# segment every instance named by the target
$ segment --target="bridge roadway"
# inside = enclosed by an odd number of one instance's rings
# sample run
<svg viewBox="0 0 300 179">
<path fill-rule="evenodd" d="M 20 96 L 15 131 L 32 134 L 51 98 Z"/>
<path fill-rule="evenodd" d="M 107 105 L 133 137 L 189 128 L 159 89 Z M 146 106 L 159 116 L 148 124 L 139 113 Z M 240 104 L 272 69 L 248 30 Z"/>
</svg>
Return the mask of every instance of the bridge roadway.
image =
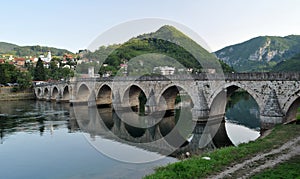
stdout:
<svg viewBox="0 0 300 179">
<path fill-rule="evenodd" d="M 255 100 L 259 107 L 261 123 L 261 128 L 266 129 L 270 128 L 276 124 L 281 123 L 295 119 L 298 107 L 300 106 L 300 73 L 232 73 L 230 74 L 207 74 L 172 76 L 153 76 L 131 77 L 95 78 L 81 78 L 83 79 L 73 78 L 67 82 L 55 82 L 38 85 L 34 87 L 35 94 L 38 100 L 46 100 L 60 102 L 69 102 L 72 104 L 85 103 L 89 106 L 102 105 L 111 105 L 116 108 L 139 107 L 139 95 L 142 93 L 147 97 L 146 110 L 150 111 L 165 110 L 171 110 L 175 108 L 175 98 L 183 91 L 191 98 L 193 119 L 200 122 L 209 119 L 224 117 L 227 99 L 235 90 L 242 89 L 248 92 Z"/>
</svg>

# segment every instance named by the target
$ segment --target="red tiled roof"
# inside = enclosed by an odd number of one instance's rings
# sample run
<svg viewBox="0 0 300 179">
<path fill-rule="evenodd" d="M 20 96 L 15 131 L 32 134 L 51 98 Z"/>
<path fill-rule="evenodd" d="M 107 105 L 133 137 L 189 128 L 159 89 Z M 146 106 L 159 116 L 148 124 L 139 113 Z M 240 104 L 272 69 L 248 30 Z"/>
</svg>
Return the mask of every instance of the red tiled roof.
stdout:
<svg viewBox="0 0 300 179">
<path fill-rule="evenodd" d="M 14 61 L 25 61 L 27 59 L 23 58 L 14 58 Z"/>
</svg>

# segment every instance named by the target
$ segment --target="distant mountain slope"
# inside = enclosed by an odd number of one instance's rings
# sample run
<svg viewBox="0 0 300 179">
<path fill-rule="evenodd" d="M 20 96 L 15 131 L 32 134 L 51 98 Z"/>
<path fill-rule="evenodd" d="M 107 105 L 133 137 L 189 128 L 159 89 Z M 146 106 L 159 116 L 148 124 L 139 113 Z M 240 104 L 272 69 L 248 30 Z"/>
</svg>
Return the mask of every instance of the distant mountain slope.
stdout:
<svg viewBox="0 0 300 179">
<path fill-rule="evenodd" d="M 67 53 L 67 54 L 71 54 L 73 53 L 67 50 L 52 47 L 42 46 L 37 46 L 39 45 L 33 46 L 20 46 L 13 44 L 4 42 L 0 42 L 0 54 L 9 54 L 17 56 L 38 56 L 42 54 L 45 54 L 46 52 L 51 51 L 52 55 L 57 56 L 62 56 Z"/>
<path fill-rule="evenodd" d="M 157 66 L 172 66 L 177 68 L 175 69 L 181 69 L 180 64 L 187 68 L 191 68 L 195 71 L 200 71 L 203 65 L 206 67 L 215 68 L 219 60 L 212 54 L 207 51 L 187 36 L 174 27 L 167 25 L 163 26 L 155 32 L 137 36 L 122 44 L 100 48 L 94 52 L 90 52 L 86 54 L 86 58 L 91 57 L 96 60 L 103 61 L 111 67 L 109 69 L 116 72 L 120 69 L 120 63 L 129 62 L 128 67 L 128 74 L 136 75 L 138 71 L 143 71 L 143 73 L 152 73 L 153 68 Z M 222 63 L 222 67 L 227 70 L 231 71 L 230 67 Z M 101 67 L 100 73 L 104 72 L 109 67 Z M 198 58 L 201 62 L 201 65 L 197 60 Z M 143 59 L 138 57 L 145 57 Z M 173 62 L 175 58 L 176 62 Z"/>
<path fill-rule="evenodd" d="M 9 43 L 4 42 L 0 42 L 0 54 L 3 54 L 8 52 L 12 50 L 13 50 L 13 48 L 17 47 L 17 45 Z"/>
<path fill-rule="evenodd" d="M 64 49 L 60 49 L 52 47 L 42 46 L 17 46 L 19 47 L 15 47 L 11 52 L 15 54 L 17 56 L 38 56 L 42 54 L 44 54 L 49 51 L 51 51 L 51 54 L 54 56 L 63 56 L 65 54 L 71 54 L 73 53 L 69 51 Z"/>
<path fill-rule="evenodd" d="M 278 63 L 282 61 L 290 58 L 299 53 L 300 53 L 300 35 L 291 35 L 286 37 L 268 36 L 263 36 L 254 38 L 242 43 L 226 47 L 222 49 L 215 52 L 218 58 L 231 66 L 237 71 L 241 72 L 252 71 L 264 71 L 269 70 Z"/>
<path fill-rule="evenodd" d="M 271 71 L 276 72 L 300 72 L 300 53 L 298 54 L 292 58 L 281 62 L 277 64 L 277 65 L 273 67 Z"/>
</svg>

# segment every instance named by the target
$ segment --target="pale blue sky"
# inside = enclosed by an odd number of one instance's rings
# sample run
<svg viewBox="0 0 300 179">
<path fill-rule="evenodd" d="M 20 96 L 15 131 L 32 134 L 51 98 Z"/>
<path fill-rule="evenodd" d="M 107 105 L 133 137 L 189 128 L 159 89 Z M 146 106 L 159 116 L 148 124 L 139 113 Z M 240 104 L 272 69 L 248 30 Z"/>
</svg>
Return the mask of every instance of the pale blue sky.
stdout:
<svg viewBox="0 0 300 179">
<path fill-rule="evenodd" d="M 15 43 L 19 45 L 45 45 L 68 49 L 74 52 L 80 49 L 87 48 L 92 41 L 103 32 L 116 25 L 131 20 L 145 18 L 158 18 L 167 19 L 185 25 L 194 31 L 205 40 L 209 47 L 214 51 L 229 45 L 242 42 L 256 36 L 269 35 L 285 36 L 291 34 L 295 34 L 300 35 L 300 0 L 196 0 L 87 0 L 2 0 L 0 4 L 0 20 L 1 24 L 0 37 L 0 41 Z"/>
</svg>

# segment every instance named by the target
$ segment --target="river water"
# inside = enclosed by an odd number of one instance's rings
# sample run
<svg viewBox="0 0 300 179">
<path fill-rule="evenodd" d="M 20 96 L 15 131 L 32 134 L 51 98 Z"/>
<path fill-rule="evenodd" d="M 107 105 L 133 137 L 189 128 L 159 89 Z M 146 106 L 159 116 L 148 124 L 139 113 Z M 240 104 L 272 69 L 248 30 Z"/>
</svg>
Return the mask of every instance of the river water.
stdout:
<svg viewBox="0 0 300 179">
<path fill-rule="evenodd" d="M 166 156 L 154 150 L 148 150 L 137 145 L 132 145 L 96 132 L 90 131 L 80 126 L 85 124 L 86 120 L 80 121 L 74 119 L 74 109 L 67 104 L 59 104 L 42 101 L 13 101 L 11 102 L 1 102 L 0 109 L 0 130 L 1 134 L 0 155 L 1 162 L 0 167 L 0 178 L 140 178 L 146 174 L 151 173 L 155 167 L 178 161 L 175 158 Z M 249 99 L 245 98 L 241 98 L 232 106 L 228 107 L 226 116 L 227 118 L 225 125 L 227 133 L 233 144 L 237 144 L 251 140 L 255 140 L 259 135 L 259 123 L 256 119 L 252 119 L 251 125 L 246 122 L 249 120 L 236 120 L 240 119 L 238 110 L 248 107 Z M 162 124 L 160 130 L 162 134 L 172 126 L 172 122 L 167 122 L 168 125 Z M 113 118 L 114 112 L 104 112 L 99 109 L 102 117 Z M 257 111 L 254 107 L 250 112 L 252 116 L 257 116 Z M 104 122 L 108 129 L 114 130 L 110 122 Z M 141 136 L 139 130 L 131 135 Z M 243 119 L 249 115 L 245 111 L 241 111 L 244 115 Z M 141 158 L 141 160 L 134 160 L 129 163 L 126 160 Z M 125 127 L 130 133 L 130 127 Z M 126 156 L 123 158 L 117 158 L 121 156 Z M 166 121 L 174 119 L 168 118 Z M 119 123 L 115 119 L 114 123 Z M 117 152 L 118 156 L 114 156 Z M 146 163 L 140 161 L 147 161 Z"/>
</svg>

